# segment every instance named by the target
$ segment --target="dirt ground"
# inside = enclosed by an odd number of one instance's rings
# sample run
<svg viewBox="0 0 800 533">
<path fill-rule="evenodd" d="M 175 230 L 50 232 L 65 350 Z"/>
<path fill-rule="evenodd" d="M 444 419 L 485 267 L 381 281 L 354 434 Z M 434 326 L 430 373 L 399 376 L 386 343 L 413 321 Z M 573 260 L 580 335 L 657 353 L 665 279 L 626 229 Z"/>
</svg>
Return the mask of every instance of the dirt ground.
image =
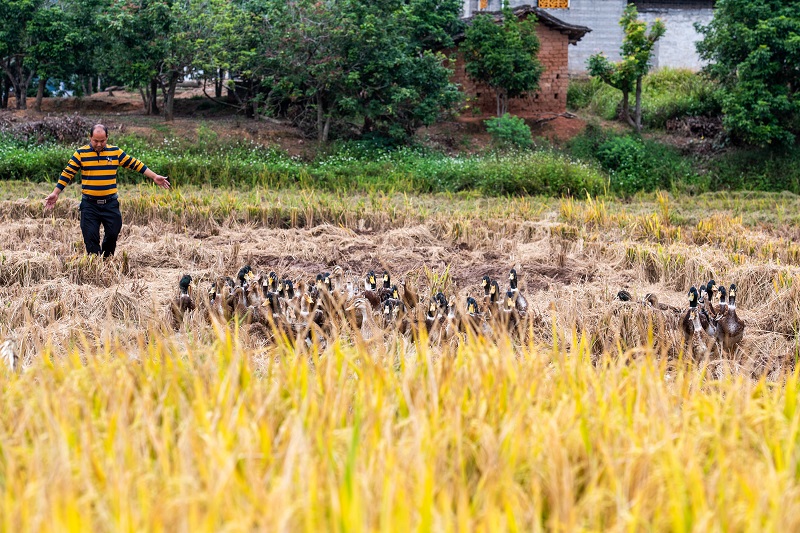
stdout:
<svg viewBox="0 0 800 533">
<path fill-rule="evenodd" d="M 177 136 L 190 139 L 196 136 L 198 125 L 202 123 L 221 137 L 245 139 L 268 145 L 275 145 L 293 155 L 312 157 L 317 148 L 317 142 L 305 138 L 287 122 L 269 119 L 252 120 L 236 113 L 234 109 L 215 103 L 204 97 L 202 89 L 181 90 L 176 94 L 175 120 L 167 125 L 162 117 L 145 115 L 140 94 L 123 91 L 102 92 L 81 98 L 43 98 L 41 111 L 33 110 L 35 99 L 28 99 L 29 110 L 15 110 L 15 101 L 11 98 L 8 111 L 1 111 L 20 121 L 36 120 L 46 115 L 65 114 L 78 114 L 104 123 L 111 128 L 150 137 L 162 135 L 167 131 Z M 470 153 L 485 149 L 492 142 L 483 124 L 485 118 L 461 117 L 457 120 L 419 129 L 418 140 L 452 152 Z M 534 137 L 557 143 L 566 141 L 582 132 L 587 123 L 581 118 L 568 112 L 560 116 L 551 114 L 526 118 Z"/>
</svg>

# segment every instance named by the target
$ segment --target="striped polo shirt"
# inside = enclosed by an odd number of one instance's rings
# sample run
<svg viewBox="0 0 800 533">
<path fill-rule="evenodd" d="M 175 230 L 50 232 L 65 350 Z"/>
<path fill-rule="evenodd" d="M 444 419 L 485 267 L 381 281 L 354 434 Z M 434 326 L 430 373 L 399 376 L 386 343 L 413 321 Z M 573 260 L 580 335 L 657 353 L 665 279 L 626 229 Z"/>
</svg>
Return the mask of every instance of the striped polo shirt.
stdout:
<svg viewBox="0 0 800 533">
<path fill-rule="evenodd" d="M 117 172 L 120 166 L 143 173 L 148 169 L 142 162 L 127 154 L 117 146 L 107 145 L 100 154 L 94 151 L 90 145 L 86 145 L 77 149 L 61 174 L 56 187 L 62 190 L 75 178 L 79 170 L 81 172 L 82 194 L 95 197 L 103 197 L 117 193 Z"/>
</svg>

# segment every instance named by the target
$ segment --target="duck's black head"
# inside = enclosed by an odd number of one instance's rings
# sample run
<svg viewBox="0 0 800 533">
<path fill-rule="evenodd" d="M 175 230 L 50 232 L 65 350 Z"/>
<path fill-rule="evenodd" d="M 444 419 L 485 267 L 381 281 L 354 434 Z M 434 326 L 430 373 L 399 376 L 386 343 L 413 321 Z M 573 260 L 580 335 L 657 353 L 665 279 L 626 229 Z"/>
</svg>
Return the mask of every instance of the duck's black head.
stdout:
<svg viewBox="0 0 800 533">
<path fill-rule="evenodd" d="M 510 271 L 509 278 L 509 284 L 512 290 L 516 290 L 518 286 L 518 279 L 517 272 L 513 267 Z"/>
<path fill-rule="evenodd" d="M 192 281 L 192 277 L 188 274 L 184 274 L 179 283 L 179 285 L 181 293 L 186 294 Z"/>
<path fill-rule="evenodd" d="M 242 286 L 244 286 L 245 282 L 245 277 L 248 273 L 252 271 L 252 269 L 250 265 L 246 265 L 240 269 L 237 275 L 237 278 Z"/>
<path fill-rule="evenodd" d="M 322 289 L 325 284 L 324 282 L 325 278 L 324 274 L 320 273 L 319 275 L 318 273 L 315 279 L 315 284 L 314 284 L 317 289 Z"/>
<path fill-rule="evenodd" d="M 481 281 L 481 285 L 484 289 L 484 294 L 489 296 L 490 292 L 491 280 L 490 276 L 486 275 L 484 276 L 483 276 Z"/>
<path fill-rule="evenodd" d="M 514 292 L 510 290 L 507 290 L 505 296 L 506 296 L 505 301 L 505 305 L 507 309 L 511 309 L 515 307 L 516 303 Z"/>
<path fill-rule="evenodd" d="M 726 303 L 727 301 L 727 291 L 724 285 L 720 285 L 718 289 L 718 290 L 720 297 L 720 303 Z"/>
<path fill-rule="evenodd" d="M 735 305 L 736 291 L 737 293 L 737 287 L 735 283 L 733 283 L 729 286 L 728 295 L 728 301 L 730 305 Z"/>
<path fill-rule="evenodd" d="M 447 312 L 449 304 L 447 299 L 442 292 L 438 292 L 433 299 L 436 301 L 438 308 L 445 312 Z"/>
<path fill-rule="evenodd" d="M 375 274 L 373 270 L 370 270 L 367 274 L 366 279 L 368 287 L 369 285 L 370 290 L 376 290 L 377 286 L 376 278 Z"/>
<path fill-rule="evenodd" d="M 273 314 L 280 312 L 280 305 L 277 294 L 273 292 L 270 292 L 265 295 L 264 303 L 261 305 L 269 308 Z"/>
<path fill-rule="evenodd" d="M 496 280 L 492 280 L 490 285 L 490 289 L 489 293 L 491 302 L 497 302 L 500 296 L 500 289 L 499 284 Z"/>
<path fill-rule="evenodd" d="M 478 313 L 478 307 L 477 302 L 473 297 L 469 296 L 468 298 L 467 296 L 467 306 L 466 308 L 468 313 L 471 315 Z"/>
<path fill-rule="evenodd" d="M 715 294 L 718 290 L 718 288 L 716 285 L 715 281 L 712 279 L 708 281 L 706 285 L 706 289 L 709 299 L 712 300 Z"/>
<path fill-rule="evenodd" d="M 282 281 L 284 297 L 288 299 L 293 299 L 295 295 L 295 291 L 294 286 L 292 280 L 287 278 Z"/>
<path fill-rule="evenodd" d="M 630 293 L 628 291 L 624 290 L 620 290 L 617 294 L 616 298 L 620 300 L 621 301 L 632 301 L 632 297 Z"/>
<path fill-rule="evenodd" d="M 693 308 L 697 306 L 699 298 L 698 291 L 693 285 L 689 290 L 688 294 L 689 304 L 691 308 Z"/>
<path fill-rule="evenodd" d="M 398 300 L 400 299 L 399 290 L 397 286 L 398 285 L 392 285 L 390 290 L 391 298 L 394 299 Z"/>
<path fill-rule="evenodd" d="M 390 276 L 388 272 L 389 271 L 384 271 L 382 276 L 383 282 L 383 288 L 388 290 L 391 286 L 390 281 Z"/>
<path fill-rule="evenodd" d="M 277 292 L 278 278 L 277 274 L 273 271 L 268 273 L 267 279 L 270 292 Z"/>
</svg>

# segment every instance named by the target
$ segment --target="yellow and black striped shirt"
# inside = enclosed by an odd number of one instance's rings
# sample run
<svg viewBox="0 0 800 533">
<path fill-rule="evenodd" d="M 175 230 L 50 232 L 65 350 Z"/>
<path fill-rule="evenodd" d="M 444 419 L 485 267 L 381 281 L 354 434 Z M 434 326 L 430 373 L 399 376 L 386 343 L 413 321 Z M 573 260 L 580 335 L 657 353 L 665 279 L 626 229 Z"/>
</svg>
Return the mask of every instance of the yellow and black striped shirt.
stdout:
<svg viewBox="0 0 800 533">
<path fill-rule="evenodd" d="M 89 144 L 77 149 L 61 174 L 56 187 L 62 190 L 75 178 L 79 170 L 81 172 L 82 194 L 95 197 L 103 197 L 117 193 L 117 172 L 120 166 L 143 173 L 148 169 L 142 162 L 133 157 L 126 154 L 123 150 L 116 146 L 108 145 L 98 155 Z"/>
</svg>

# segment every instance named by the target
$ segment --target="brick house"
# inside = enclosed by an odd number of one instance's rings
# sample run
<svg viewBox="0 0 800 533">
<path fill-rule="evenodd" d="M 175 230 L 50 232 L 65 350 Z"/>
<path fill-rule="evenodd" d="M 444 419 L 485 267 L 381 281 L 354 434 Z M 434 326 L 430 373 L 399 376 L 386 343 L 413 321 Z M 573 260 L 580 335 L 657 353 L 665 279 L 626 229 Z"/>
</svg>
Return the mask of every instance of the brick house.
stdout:
<svg viewBox="0 0 800 533">
<path fill-rule="evenodd" d="M 530 5 L 522 5 L 513 9 L 514 14 L 522 20 L 534 14 L 538 22 L 535 30 L 540 41 L 540 47 L 538 57 L 544 68 L 539 83 L 539 90 L 521 97 L 508 100 L 508 113 L 523 117 L 534 117 L 549 113 L 559 114 L 566 111 L 566 99 L 569 80 L 568 57 L 568 44 L 576 45 L 591 28 L 565 23 L 551 14 Z M 468 97 L 472 111 L 467 111 L 463 116 L 489 117 L 495 115 L 497 107 L 495 91 L 485 84 L 475 82 L 466 74 L 464 61 L 461 55 L 456 52 L 453 81 L 461 86 L 462 90 Z M 485 11 L 480 14 L 491 14 L 500 24 L 503 16 L 501 11 Z M 468 24 L 473 17 L 464 19 Z M 463 36 L 455 38 L 457 44 Z"/>
</svg>

